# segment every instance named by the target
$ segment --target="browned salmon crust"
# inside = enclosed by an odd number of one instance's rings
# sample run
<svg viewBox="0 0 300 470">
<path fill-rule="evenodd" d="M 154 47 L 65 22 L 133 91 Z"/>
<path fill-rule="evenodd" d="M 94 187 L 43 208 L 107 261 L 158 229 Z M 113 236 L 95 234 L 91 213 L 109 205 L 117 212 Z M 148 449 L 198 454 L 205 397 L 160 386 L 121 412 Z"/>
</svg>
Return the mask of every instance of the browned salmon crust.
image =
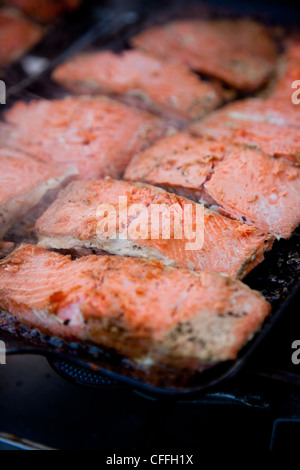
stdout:
<svg viewBox="0 0 300 470">
<path fill-rule="evenodd" d="M 108 51 L 89 53 L 82 53 L 59 66 L 52 75 L 53 79 L 66 88 L 74 92 L 84 94 L 108 94 L 115 98 L 120 98 L 129 103 L 133 103 L 148 109 L 165 117 L 182 121 L 197 119 L 221 104 L 222 100 L 222 90 L 220 86 L 202 80 L 184 66 L 176 63 L 170 63 L 154 57 L 141 51 L 130 50 L 119 54 Z"/>
<path fill-rule="evenodd" d="M 53 166 L 47 164 L 31 156 L 9 148 L 0 148 L 0 165 L 1 169 L 0 174 L 0 237 L 2 237 L 27 211 L 38 203 L 49 189 L 57 188 L 64 179 L 77 172 L 73 170 L 63 172 Z"/>
<path fill-rule="evenodd" d="M 62 337 L 69 340 L 90 341 L 110 348 L 134 360 L 145 367 L 158 363 L 181 367 L 200 369 L 207 363 L 212 364 L 231 359 L 235 359 L 241 347 L 252 337 L 270 311 L 270 306 L 259 292 L 253 291 L 239 281 L 214 273 L 202 272 L 198 274 L 185 270 L 163 266 L 161 262 L 114 256 L 100 256 L 92 255 L 71 261 L 70 257 L 55 253 L 33 245 L 20 245 L 7 257 L 0 261 L 0 307 L 8 312 L 22 324 L 39 329 L 45 333 Z"/>
<path fill-rule="evenodd" d="M 247 225 L 227 218 L 198 204 L 155 187 L 141 184 L 108 179 L 84 182 L 72 182 L 62 191 L 54 202 L 38 220 L 36 226 L 39 244 L 46 248 L 65 249 L 77 249 L 86 248 L 103 250 L 115 254 L 158 259 L 168 264 L 198 271 L 203 270 L 221 272 L 241 279 L 252 269 L 263 260 L 265 251 L 271 248 L 273 241 L 272 236 Z M 154 218 L 156 207 L 164 209 L 162 219 Z M 191 212 L 190 218 L 184 212 L 186 205 Z M 107 214 L 100 211 L 108 207 L 113 210 Z M 120 197 L 127 198 L 124 204 Z M 141 203 L 142 207 L 132 206 Z"/>
<path fill-rule="evenodd" d="M 77 167 L 79 180 L 107 176 L 120 177 L 131 156 L 138 151 L 144 148 L 163 134 L 166 128 L 163 122 L 157 117 L 145 112 L 139 111 L 105 97 L 68 97 L 61 100 L 41 100 L 28 103 L 18 102 L 9 109 L 5 114 L 6 123 L 0 124 L 0 144 L 16 148 L 29 153 L 47 162 Z"/>
<path fill-rule="evenodd" d="M 167 59 L 172 59 L 186 65 L 192 69 L 220 79 L 235 88 L 248 91 L 257 89 L 267 81 L 275 66 L 277 54 L 274 42 L 263 25 L 248 19 L 228 19 L 200 20 L 180 20 L 151 28 L 140 33 L 132 39 L 131 43 L 135 46 L 160 57 Z"/>
</svg>

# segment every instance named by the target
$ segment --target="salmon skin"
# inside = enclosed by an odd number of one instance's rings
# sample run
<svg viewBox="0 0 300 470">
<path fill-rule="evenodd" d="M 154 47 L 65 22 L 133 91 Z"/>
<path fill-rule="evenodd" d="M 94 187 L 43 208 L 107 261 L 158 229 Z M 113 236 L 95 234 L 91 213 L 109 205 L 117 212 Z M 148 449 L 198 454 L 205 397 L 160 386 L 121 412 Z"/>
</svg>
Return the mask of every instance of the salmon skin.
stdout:
<svg viewBox="0 0 300 470">
<path fill-rule="evenodd" d="M 216 163 L 213 173 L 210 179 L 204 186 L 207 193 L 221 207 L 220 212 L 254 225 L 260 229 L 273 233 L 278 238 L 289 238 L 300 222 L 300 168 L 292 165 L 283 159 L 275 159 L 261 152 L 251 149 L 246 149 L 242 152 L 238 150 L 233 151 L 220 162 Z"/>
<path fill-rule="evenodd" d="M 227 105 L 223 108 L 214 112 L 206 118 L 191 124 L 188 129 L 193 134 L 199 136 L 207 136 L 218 139 L 221 138 L 229 141 L 246 145 L 250 147 L 257 148 L 266 153 L 272 156 L 284 157 L 296 164 L 300 164 L 300 108 L 291 104 L 291 93 L 288 101 L 279 101 L 274 97 L 266 100 L 260 99 L 250 99 L 238 101 Z"/>
<path fill-rule="evenodd" d="M 263 25 L 248 19 L 228 19 L 200 20 L 184 20 L 176 21 L 160 26 L 153 27 L 140 33 L 131 40 L 132 45 L 166 59 L 173 59 L 197 71 L 219 79 L 239 90 L 252 91 L 258 88 L 267 81 L 275 66 L 277 54 L 274 42 Z"/>
<path fill-rule="evenodd" d="M 160 140 L 154 145 L 145 151 L 134 156 L 127 168 L 124 177 L 131 181 L 139 181 L 163 187 L 176 193 L 205 203 L 213 207 L 217 206 L 219 212 L 223 214 L 248 223 L 264 231 L 272 233 L 278 238 L 288 238 L 300 222 L 300 168 L 290 164 L 286 159 L 276 159 L 256 150 L 224 140 L 215 141 L 208 138 L 196 138 L 183 133 L 179 133 Z"/>
<path fill-rule="evenodd" d="M 18 59 L 40 41 L 43 35 L 43 29 L 29 20 L 23 17 L 16 12 L 10 9 L 2 9 L 0 12 L 0 66 L 7 66 Z"/>
<path fill-rule="evenodd" d="M 59 186 L 66 178 L 75 173 L 75 171 L 66 171 L 63 173 L 58 169 L 39 160 L 31 156 L 9 148 L 0 148 L 0 164 L 1 168 L 0 175 L 0 237 L 3 237 L 8 230 L 30 209 L 36 205 L 42 198 L 48 190 Z"/>
<path fill-rule="evenodd" d="M 36 228 L 39 244 L 45 248 L 64 249 L 79 249 L 86 248 L 104 250 L 113 254 L 159 259 L 166 264 L 198 271 L 203 270 L 221 272 L 241 279 L 252 269 L 263 260 L 264 252 L 271 248 L 273 241 L 272 236 L 240 222 L 232 220 L 187 199 L 175 195 L 158 188 L 138 183 L 131 183 L 108 178 L 104 180 L 71 183 L 59 193 L 58 197 L 37 221 Z M 154 218 L 158 206 L 163 211 L 161 216 Z M 105 213 L 107 207 L 111 212 Z"/>
<path fill-rule="evenodd" d="M 59 0 L 61 1 L 53 0 L 6 0 L 6 3 L 8 3 L 23 11 L 25 14 L 35 19 L 44 23 L 49 22 L 53 20 L 62 13 L 66 11 L 70 11 L 76 9 L 80 4 L 82 0 Z"/>
<path fill-rule="evenodd" d="M 124 175 L 124 179 L 131 181 L 140 181 L 149 184 L 162 187 L 170 192 L 174 192 L 179 195 L 198 201 L 204 200 L 208 203 L 207 194 L 203 190 L 204 184 L 210 176 L 212 172 L 216 161 L 224 158 L 229 146 L 227 142 L 224 143 L 207 138 L 198 138 L 183 132 L 179 132 L 171 136 L 167 136 L 159 140 L 146 150 L 137 154 L 132 158 L 125 171 Z"/>
<path fill-rule="evenodd" d="M 135 110 L 105 97 L 68 97 L 61 100 L 46 100 L 32 101 L 28 103 L 18 102 L 4 114 L 6 123 L 0 124 L 0 144 L 5 145 L 23 150 L 47 162 L 77 167 L 79 180 L 107 176 L 120 177 L 131 156 L 136 152 L 144 148 L 164 133 L 166 129 L 162 121 L 153 115 L 140 111 Z"/>
<path fill-rule="evenodd" d="M 192 72 L 182 65 L 166 62 L 141 51 L 130 50 L 119 54 L 108 51 L 89 53 L 82 53 L 56 68 L 52 76 L 54 80 L 69 90 L 77 93 L 88 94 L 108 94 L 115 98 L 119 98 L 142 107 L 168 118 L 183 121 L 194 120 L 204 115 L 222 103 L 222 92 L 221 87 L 206 81 L 202 81 Z"/>
<path fill-rule="evenodd" d="M 74 341 L 89 341 L 112 349 L 144 367 L 160 364 L 201 369 L 204 364 L 213 364 L 230 359 L 235 359 L 241 348 L 259 328 L 270 311 L 270 306 L 259 292 L 252 290 L 241 282 L 219 274 L 206 272 L 195 273 L 187 270 L 163 266 L 162 262 L 115 256 L 100 256 L 92 255 L 71 261 L 70 257 L 48 251 L 41 247 L 23 244 L 18 246 L 12 253 L 0 262 L 0 307 L 8 312 L 19 322 L 48 334 Z"/>
</svg>

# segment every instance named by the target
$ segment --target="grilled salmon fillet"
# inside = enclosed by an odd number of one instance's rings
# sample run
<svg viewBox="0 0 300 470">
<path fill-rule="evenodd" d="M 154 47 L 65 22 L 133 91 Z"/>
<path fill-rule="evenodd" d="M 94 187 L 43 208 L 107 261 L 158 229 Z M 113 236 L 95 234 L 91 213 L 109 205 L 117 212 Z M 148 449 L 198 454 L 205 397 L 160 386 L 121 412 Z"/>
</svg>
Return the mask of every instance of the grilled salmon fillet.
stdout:
<svg viewBox="0 0 300 470">
<path fill-rule="evenodd" d="M 204 186 L 206 192 L 221 208 L 219 212 L 255 225 L 259 229 L 273 233 L 278 238 L 289 238 L 292 232 L 300 224 L 300 168 L 292 165 L 284 159 L 275 159 L 263 153 L 253 149 L 245 149 L 242 152 L 238 150 L 230 152 L 221 162 L 217 162 L 211 177 Z"/>
<path fill-rule="evenodd" d="M 299 35 L 297 39 L 289 38 L 286 42 L 286 49 L 283 55 L 282 60 L 281 73 L 276 87 L 271 96 L 278 101 L 278 100 L 287 102 L 291 104 L 291 96 L 294 90 L 292 86 L 294 81 L 300 80 L 300 38 Z"/>
<path fill-rule="evenodd" d="M 179 133 L 162 139 L 145 151 L 134 156 L 127 168 L 124 175 L 125 179 L 132 181 L 143 181 L 147 183 L 163 187 L 177 194 L 201 201 L 213 207 L 217 204 L 219 212 L 225 215 L 242 220 L 257 227 L 262 230 L 272 233 L 278 237 L 288 238 L 300 222 L 300 168 L 290 164 L 286 159 L 276 159 L 249 147 L 234 144 L 225 140 L 216 141 L 206 138 L 196 138 L 183 133 Z"/>
<path fill-rule="evenodd" d="M 212 173 L 215 161 L 223 159 L 229 147 L 228 143 L 206 138 L 197 138 L 183 132 L 179 132 L 171 136 L 167 136 L 161 139 L 144 151 L 137 154 L 132 158 L 125 171 L 124 175 L 124 179 L 131 181 L 140 181 L 153 185 L 162 187 L 169 191 L 196 200 L 204 199 L 207 203 L 207 194 L 203 193 L 203 186 Z"/>
<path fill-rule="evenodd" d="M 132 45 L 163 58 L 176 60 L 194 70 L 222 80 L 236 89 L 249 91 L 257 89 L 267 81 L 274 68 L 277 55 L 275 44 L 264 26 L 254 21 L 247 19 L 228 19 L 198 20 L 184 20 L 176 21 L 160 26 L 153 27 L 140 33 L 131 40 Z"/>
<path fill-rule="evenodd" d="M 71 170 L 63 172 L 53 166 L 47 164 L 33 157 L 12 149 L 0 147 L 0 165 L 1 169 L 0 174 L 0 238 L 19 220 L 19 218 L 39 202 L 48 190 L 59 186 L 62 181 L 75 172 Z"/>
<path fill-rule="evenodd" d="M 110 51 L 87 53 L 82 53 L 56 68 L 52 76 L 54 80 L 69 90 L 78 93 L 106 94 L 121 98 L 127 103 L 145 107 L 154 112 L 169 118 L 183 121 L 196 119 L 220 105 L 222 101 L 222 95 L 220 87 L 206 81 L 202 81 L 192 72 L 182 65 L 163 61 L 141 51 L 129 50 L 117 55 Z"/>
<path fill-rule="evenodd" d="M 149 144 L 163 134 L 165 127 L 160 119 L 147 113 L 133 109 L 105 97 L 68 97 L 61 100 L 42 100 L 27 102 L 18 102 L 5 113 L 6 123 L 0 125 L 0 144 L 17 148 L 25 151 L 47 162 L 76 166 L 79 173 L 77 178 L 84 179 L 102 177 L 108 175 L 115 177 L 120 177 L 131 156 Z"/>
<path fill-rule="evenodd" d="M 233 277 L 242 278 L 253 268 L 263 260 L 264 252 L 272 247 L 273 237 L 257 229 L 225 217 L 198 204 L 155 187 L 108 178 L 103 180 L 73 182 L 60 192 L 58 197 L 37 221 L 36 228 L 39 244 L 45 248 L 66 249 L 78 249 L 87 248 L 106 251 L 114 254 L 158 259 L 167 264 L 198 271 L 205 270 L 225 273 Z M 161 216 L 155 218 L 157 207 L 164 212 Z"/>
<path fill-rule="evenodd" d="M 43 29 L 29 20 L 18 15 L 15 11 L 8 9 L 0 10 L 0 66 L 7 66 L 18 59 L 40 41 L 43 35 Z"/>
<path fill-rule="evenodd" d="M 252 98 L 235 102 L 227 105 L 223 108 L 214 112 L 206 118 L 191 124 L 188 129 L 193 134 L 199 136 L 209 136 L 217 139 L 224 138 L 236 143 L 245 144 L 251 147 L 257 148 L 266 153 L 273 156 L 284 157 L 299 165 L 300 161 L 300 108 L 291 104 L 291 91 L 289 101 L 282 102 L 273 97 L 266 100 Z"/>
<path fill-rule="evenodd" d="M 18 246 L 12 253 L 0 262 L 0 306 L 22 324 L 39 329 L 45 333 L 65 338 L 69 340 L 88 341 L 111 348 L 143 365 L 159 363 L 180 367 L 202 368 L 205 363 L 212 364 L 236 358 L 239 350 L 254 334 L 270 311 L 270 306 L 259 292 L 252 290 L 242 283 L 220 274 L 205 272 L 197 273 L 165 266 L 161 262 L 114 256 L 100 256 L 92 255 L 71 261 L 70 257 L 48 251 L 41 247 L 23 244 Z"/>
<path fill-rule="evenodd" d="M 16 0 L 6 0 L 6 2 L 22 10 L 25 14 L 38 20 L 42 22 L 48 22 L 54 19 L 62 13 L 68 11 L 76 9 L 80 4 L 82 0 Z"/>
</svg>

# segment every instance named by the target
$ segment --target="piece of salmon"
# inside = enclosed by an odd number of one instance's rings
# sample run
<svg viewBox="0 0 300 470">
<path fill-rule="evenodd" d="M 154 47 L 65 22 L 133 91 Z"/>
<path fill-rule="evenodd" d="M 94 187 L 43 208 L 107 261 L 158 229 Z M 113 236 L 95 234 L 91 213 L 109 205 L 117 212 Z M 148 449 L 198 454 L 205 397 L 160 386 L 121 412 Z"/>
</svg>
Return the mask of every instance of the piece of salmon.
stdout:
<svg viewBox="0 0 300 470">
<path fill-rule="evenodd" d="M 0 237 L 2 237 L 25 213 L 39 202 L 48 190 L 58 187 L 63 180 L 76 172 L 71 170 L 63 172 L 59 169 L 53 166 L 47 164 L 31 156 L 9 148 L 0 148 L 0 165 L 1 169 L 0 174 Z"/>
<path fill-rule="evenodd" d="M 43 29 L 29 20 L 19 15 L 15 11 L 8 9 L 0 10 L 0 66 L 7 66 L 18 59 L 40 41 L 43 35 Z"/>
<path fill-rule="evenodd" d="M 300 168 L 292 165 L 285 159 L 275 159 L 259 151 L 225 141 L 216 141 L 206 138 L 196 138 L 183 133 L 179 133 L 172 136 L 163 138 L 147 150 L 134 156 L 127 168 L 124 177 L 132 181 L 143 181 L 147 183 L 163 187 L 180 195 L 204 202 L 211 206 L 218 205 L 220 213 L 246 221 L 265 231 L 273 233 L 278 237 L 288 238 L 300 222 Z"/>
<path fill-rule="evenodd" d="M 70 257 L 48 251 L 41 247 L 23 244 L 19 246 L 7 257 L 0 261 L 0 307 L 8 312 L 22 324 L 39 329 L 44 333 L 78 341 L 89 341 L 110 348 L 132 359 L 144 367 L 159 364 L 166 364 L 178 367 L 202 368 L 204 364 L 212 364 L 235 358 L 241 348 L 259 328 L 270 311 L 270 306 L 259 292 L 254 291 L 239 281 L 214 273 L 202 272 L 197 274 L 189 271 L 165 266 L 161 262 L 114 256 L 88 256 L 71 261 Z"/>
<path fill-rule="evenodd" d="M 97 178 L 109 175 L 115 177 L 120 177 L 131 156 L 138 151 L 144 148 L 164 133 L 166 129 L 165 125 L 159 118 L 144 112 L 133 109 L 105 97 L 68 97 L 61 100 L 38 100 L 27 103 L 19 101 L 4 114 L 6 122 L 0 126 L 0 144 L 17 148 L 25 151 L 47 162 L 77 166 L 79 179 Z"/>
<path fill-rule="evenodd" d="M 241 100 L 238 100 L 227 105 L 221 109 L 226 113 L 226 117 L 230 122 L 227 127 L 234 126 L 235 121 L 247 121 L 247 124 L 252 121 L 256 123 L 264 123 L 293 128 L 300 127 L 300 113 L 299 108 L 292 103 L 290 95 L 288 101 L 278 100 L 271 95 L 268 99 L 254 98 L 249 98 Z"/>
<path fill-rule="evenodd" d="M 195 200 L 200 200 L 204 197 L 203 190 L 203 186 L 209 177 L 213 169 L 215 161 L 224 158 L 229 146 L 226 141 L 225 145 L 220 141 L 216 141 L 212 139 L 194 137 L 182 131 L 171 136 L 167 136 L 161 139 L 144 151 L 137 154 L 132 158 L 125 171 L 124 178 L 130 181 L 139 181 L 162 187 L 167 190 L 183 196 L 191 198 Z"/>
<path fill-rule="evenodd" d="M 25 14 L 42 22 L 46 23 L 51 21 L 61 14 L 66 11 L 70 11 L 76 9 L 80 4 L 82 0 L 16 0 L 6 0 L 6 3 L 8 3 L 23 11 Z"/>
<path fill-rule="evenodd" d="M 220 86 L 207 81 L 203 81 L 195 74 L 182 65 L 161 60 L 141 51 L 129 50 L 117 55 L 110 51 L 87 53 L 82 53 L 56 68 L 52 76 L 54 80 L 69 90 L 83 94 L 107 94 L 125 101 L 150 110 L 165 117 L 182 121 L 197 119 L 221 104 L 222 100 L 222 91 Z"/>
<path fill-rule="evenodd" d="M 36 228 L 39 244 L 45 248 L 66 249 L 75 249 L 89 248 L 93 250 L 104 250 L 110 253 L 121 255 L 150 258 L 161 260 L 166 264 L 198 271 L 203 270 L 221 272 L 241 279 L 252 269 L 263 260 L 264 252 L 272 248 L 273 237 L 255 228 L 230 219 L 191 201 L 152 186 L 106 178 L 105 180 L 72 182 L 59 193 L 58 197 L 37 221 Z"/>
<path fill-rule="evenodd" d="M 227 105 L 223 108 L 214 112 L 206 118 L 193 123 L 187 128 L 191 133 L 198 136 L 209 136 L 217 139 L 224 138 L 231 142 L 244 144 L 250 147 L 257 148 L 266 153 L 273 156 L 277 156 L 286 158 L 297 164 L 300 163 L 300 108 L 285 102 L 278 101 L 273 97 L 267 100 L 257 99 L 250 99 L 238 101 Z"/>
<path fill-rule="evenodd" d="M 217 162 L 210 180 L 205 183 L 204 188 L 208 195 L 221 207 L 220 212 L 254 225 L 260 229 L 272 233 L 278 238 L 289 238 L 291 234 L 300 223 L 300 168 L 292 165 L 284 159 L 275 159 L 263 153 L 253 149 L 245 149 L 241 151 L 237 150 L 229 153 L 221 162 Z"/>
<path fill-rule="evenodd" d="M 277 53 L 274 42 L 266 29 L 263 25 L 248 19 L 226 19 L 204 20 L 181 20 L 154 27 L 141 32 L 130 41 L 133 45 L 153 54 L 166 59 L 173 59 L 197 71 L 219 79 L 237 89 L 250 91 L 258 88 L 267 81 L 274 69 Z"/>
<path fill-rule="evenodd" d="M 292 104 L 292 94 L 297 90 L 293 87 L 293 83 L 300 80 L 300 36 L 296 37 L 294 40 L 291 36 L 286 42 L 286 49 L 283 55 L 282 60 L 281 71 L 277 85 L 275 89 L 272 94 L 272 97 L 277 101 L 283 101 Z M 299 89 L 299 85 L 297 88 Z M 299 103 L 297 106 L 299 107 Z M 299 99 L 299 93 L 298 96 Z"/>
</svg>

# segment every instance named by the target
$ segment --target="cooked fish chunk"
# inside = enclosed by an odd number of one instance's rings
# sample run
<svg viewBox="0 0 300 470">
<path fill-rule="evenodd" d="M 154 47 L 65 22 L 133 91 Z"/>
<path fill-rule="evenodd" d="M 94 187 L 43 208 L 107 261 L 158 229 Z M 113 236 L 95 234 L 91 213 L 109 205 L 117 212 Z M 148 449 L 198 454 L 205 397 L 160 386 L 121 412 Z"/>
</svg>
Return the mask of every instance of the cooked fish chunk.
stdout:
<svg viewBox="0 0 300 470">
<path fill-rule="evenodd" d="M 18 221 L 20 217 L 39 202 L 48 190 L 59 186 L 60 183 L 69 176 L 76 172 L 70 168 L 68 171 L 63 172 L 59 169 L 40 161 L 33 157 L 12 149 L 0 147 L 0 164 L 1 168 L 0 175 L 0 237 L 3 237 L 8 230 Z"/>
<path fill-rule="evenodd" d="M 292 103 L 291 96 L 295 90 L 292 86 L 293 82 L 300 80 L 300 37 L 294 39 L 292 37 L 287 40 L 286 49 L 285 53 L 283 55 L 283 63 L 281 69 L 281 73 L 276 87 L 271 96 L 277 101 L 283 101 L 290 104 Z M 299 105 L 296 105 L 297 109 L 299 109 Z"/>
<path fill-rule="evenodd" d="M 54 19 L 62 13 L 68 11 L 76 9 L 80 4 L 82 0 L 16 0 L 6 0 L 6 2 L 20 9 L 27 15 L 36 19 L 43 22 L 48 22 Z"/>
<path fill-rule="evenodd" d="M 198 139 L 183 133 L 179 133 L 160 140 L 154 145 L 145 151 L 134 156 L 127 168 L 124 177 L 132 181 L 143 181 L 147 183 L 163 187 L 176 193 L 196 200 L 200 199 L 211 206 L 218 205 L 221 213 L 244 221 L 257 227 L 262 230 L 273 233 L 278 237 L 288 238 L 300 222 L 300 168 L 292 165 L 286 160 L 273 158 L 257 150 L 251 149 L 241 145 L 235 145 L 224 140 L 216 141 L 206 138 Z"/>
<path fill-rule="evenodd" d="M 39 42 L 43 35 L 43 31 L 41 27 L 37 25 L 13 11 L 8 9 L 0 10 L 0 66 L 6 66 L 18 59 L 26 52 Z"/>
<path fill-rule="evenodd" d="M 160 119 L 147 113 L 133 109 L 105 97 L 68 97 L 61 100 L 43 100 L 28 102 L 18 102 L 5 113 L 5 120 L 3 132 L 0 125 L 0 143 L 23 150 L 47 162 L 58 164 L 75 165 L 79 171 L 78 178 L 85 179 L 102 177 L 108 175 L 115 177 L 120 177 L 131 156 L 136 152 L 144 148 L 157 138 L 162 135 L 165 130 L 164 125 Z"/>
<path fill-rule="evenodd" d="M 103 250 L 114 254 L 158 259 L 167 264 L 198 271 L 204 270 L 221 272 L 240 279 L 263 260 L 264 252 L 272 247 L 273 237 L 252 227 L 227 218 L 198 204 L 155 187 L 106 178 L 105 180 L 72 182 L 59 193 L 58 197 L 36 223 L 36 229 L 40 245 L 46 248 L 65 249 L 79 249 L 86 248 Z M 161 210 L 157 217 L 157 209 Z"/>
<path fill-rule="evenodd" d="M 131 160 L 124 174 L 125 179 L 131 181 L 140 181 L 157 186 L 163 187 L 167 190 L 183 196 L 198 200 L 206 196 L 203 192 L 203 185 L 212 173 L 215 161 L 223 158 L 228 150 L 229 144 L 224 145 L 221 141 L 215 141 L 211 139 L 194 137 L 184 132 L 180 132 L 173 135 L 160 139 L 146 150 L 135 155 Z"/>
<path fill-rule="evenodd" d="M 216 163 L 212 177 L 204 186 L 208 194 L 223 209 L 219 209 L 222 213 L 254 225 L 260 229 L 274 234 L 278 237 L 289 238 L 292 232 L 300 224 L 300 168 L 292 165 L 283 159 L 275 159 L 258 151 L 251 149 L 245 149 L 242 153 L 238 150 L 232 152 L 221 161 Z"/>
<path fill-rule="evenodd" d="M 110 51 L 106 51 L 90 53 L 82 53 L 56 68 L 52 76 L 54 80 L 68 89 L 77 93 L 108 94 L 145 108 L 169 118 L 183 121 L 196 119 L 215 108 L 222 102 L 222 95 L 220 86 L 215 85 L 206 81 L 202 81 L 192 72 L 182 65 L 166 62 L 141 51 L 129 50 L 117 55 Z"/>
<path fill-rule="evenodd" d="M 161 262 L 114 256 L 88 256 L 71 261 L 70 257 L 55 253 L 33 245 L 20 245 L 7 257 L 0 261 L 0 306 L 21 323 L 39 329 L 45 333 L 65 338 L 69 340 L 88 341 L 107 347 L 140 363 L 147 364 L 167 364 L 178 368 L 185 367 L 200 369 L 206 364 L 212 364 L 231 359 L 235 359 L 240 349 L 259 328 L 270 311 L 270 306 L 259 292 L 250 289 L 240 282 L 216 273 L 201 272 L 197 274 L 189 271 L 165 266 Z"/>
<path fill-rule="evenodd" d="M 160 57 L 168 59 L 173 59 L 187 66 L 192 69 L 220 79 L 235 88 L 248 91 L 256 89 L 265 83 L 274 69 L 277 53 L 274 42 L 263 25 L 248 19 L 228 19 L 198 20 L 184 20 L 176 21 L 160 26 L 153 27 L 142 32 L 133 38 L 131 42 L 135 46 Z"/>
<path fill-rule="evenodd" d="M 206 118 L 191 124 L 188 130 L 193 134 L 199 136 L 209 136 L 217 139 L 224 138 L 236 143 L 245 144 L 251 147 L 257 148 L 270 155 L 275 156 L 284 157 L 297 164 L 300 163 L 300 113 L 298 108 L 292 106 L 291 102 L 286 103 L 277 101 L 274 97 L 267 100 L 255 99 L 243 100 L 230 104 L 219 110 L 214 112 Z"/>
</svg>

